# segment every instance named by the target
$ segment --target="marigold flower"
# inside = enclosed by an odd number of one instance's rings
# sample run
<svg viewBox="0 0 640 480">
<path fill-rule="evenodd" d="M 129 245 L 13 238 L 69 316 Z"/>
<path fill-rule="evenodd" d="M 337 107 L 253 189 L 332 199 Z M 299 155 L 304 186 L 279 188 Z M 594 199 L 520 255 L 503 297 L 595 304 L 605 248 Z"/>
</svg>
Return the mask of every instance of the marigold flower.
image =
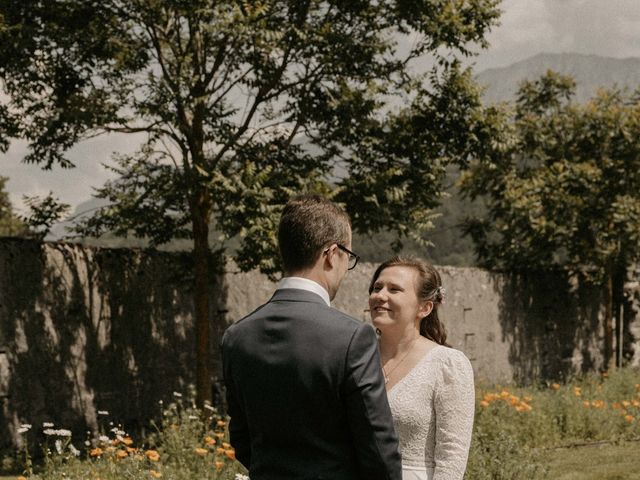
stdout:
<svg viewBox="0 0 640 480">
<path fill-rule="evenodd" d="M 145 456 L 151 461 L 157 462 L 160 458 L 160 456 L 158 452 L 154 450 L 148 450 L 145 452 Z"/>
<path fill-rule="evenodd" d="M 124 450 L 117 450 L 116 455 L 117 458 L 120 459 L 126 458 L 128 455 L 128 453 Z"/>
<path fill-rule="evenodd" d="M 551 386 L 551 388 L 555 390 L 559 390 L 561 388 L 560 384 L 556 383 L 552 383 Z"/>
<path fill-rule="evenodd" d="M 216 469 L 218 470 L 222 469 L 223 465 L 224 467 L 224 462 L 218 461 L 216 461 L 215 464 Z"/>
<path fill-rule="evenodd" d="M 211 446 L 216 444 L 216 440 L 210 436 L 206 436 L 204 439 L 204 443 Z"/>
<path fill-rule="evenodd" d="M 205 456 L 208 452 L 208 450 L 203 448 L 197 447 L 195 449 L 195 453 L 200 456 Z"/>
<path fill-rule="evenodd" d="M 236 459 L 235 452 L 235 450 L 233 449 L 226 449 L 224 453 L 229 459 L 234 460 Z"/>
<path fill-rule="evenodd" d="M 510 404 L 513 406 L 519 405 L 520 401 L 518 397 L 512 396 L 511 396 L 509 400 Z"/>
<path fill-rule="evenodd" d="M 98 457 L 102 455 L 103 454 L 103 450 L 99 447 L 95 447 L 97 448 L 92 449 L 89 454 L 92 457 Z"/>
<path fill-rule="evenodd" d="M 485 400 L 481 400 L 483 401 L 480 401 L 480 405 L 485 408 L 489 406 L 491 404 L 487 401 Z"/>
<path fill-rule="evenodd" d="M 129 446 L 133 444 L 133 440 L 129 437 L 124 437 L 122 441 L 126 446 Z"/>
<path fill-rule="evenodd" d="M 159 472 L 154 470 L 150 470 L 149 472 L 152 477 L 157 478 L 161 478 L 162 476 L 163 475 Z"/>
</svg>

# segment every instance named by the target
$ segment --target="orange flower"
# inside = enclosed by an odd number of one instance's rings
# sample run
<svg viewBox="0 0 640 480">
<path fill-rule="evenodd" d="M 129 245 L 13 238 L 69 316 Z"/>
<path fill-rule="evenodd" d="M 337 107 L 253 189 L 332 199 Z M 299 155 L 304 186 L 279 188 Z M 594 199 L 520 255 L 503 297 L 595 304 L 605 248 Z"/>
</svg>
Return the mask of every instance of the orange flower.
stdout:
<svg viewBox="0 0 640 480">
<path fill-rule="evenodd" d="M 612 404 L 612 408 L 615 409 L 619 409 L 621 408 L 621 404 L 619 402 L 615 402 Z"/>
<path fill-rule="evenodd" d="M 640 407 L 640 402 L 637 401 L 639 400 L 635 400 L 635 399 L 631 401 L 631 404 L 635 407 Z"/>
<path fill-rule="evenodd" d="M 508 391 L 504 390 L 500 392 L 500 397 L 502 398 L 506 398 L 510 396 L 508 395 L 510 395 Z"/>
<path fill-rule="evenodd" d="M 132 447 L 127 447 L 129 446 L 125 447 L 126 451 L 131 454 L 132 453 L 136 453 L 137 451 L 137 449 Z"/>
<path fill-rule="evenodd" d="M 204 439 L 204 443 L 211 446 L 216 444 L 216 440 L 213 438 L 209 436 L 206 436 Z"/>
<path fill-rule="evenodd" d="M 625 420 L 629 422 L 633 422 L 634 418 L 634 416 L 629 414 L 628 413 L 625 417 Z"/>
<path fill-rule="evenodd" d="M 485 408 L 489 406 L 490 405 L 488 401 L 484 400 L 482 400 L 481 402 L 480 400 L 480 405 Z"/>
<path fill-rule="evenodd" d="M 154 470 L 150 470 L 149 472 L 152 477 L 157 478 L 161 478 L 162 476 L 163 475 L 159 472 Z"/>
<path fill-rule="evenodd" d="M 195 447 L 195 453 L 200 456 L 205 456 L 208 452 L 208 450 L 206 449 L 197 447 L 196 449 Z"/>
<path fill-rule="evenodd" d="M 149 460 L 154 462 L 159 461 L 160 457 L 159 453 L 157 451 L 153 450 L 147 450 L 145 453 L 146 456 Z"/>
<path fill-rule="evenodd" d="M 116 455 L 117 458 L 120 459 L 126 458 L 128 455 L 128 453 L 124 450 L 117 450 Z"/>
<path fill-rule="evenodd" d="M 229 459 L 234 460 L 236 459 L 235 452 L 235 450 L 233 449 L 226 449 L 224 453 Z"/>
<path fill-rule="evenodd" d="M 623 399 L 622 404 L 625 408 L 630 406 L 630 402 L 626 400 L 624 400 Z"/>
<path fill-rule="evenodd" d="M 219 439 L 220 439 L 224 437 L 224 433 L 218 432 L 213 435 Z"/>
<path fill-rule="evenodd" d="M 224 465 L 224 463 L 220 461 L 216 461 L 215 464 L 216 469 L 218 470 L 222 469 L 222 468 Z"/>
<path fill-rule="evenodd" d="M 579 387 L 574 387 L 574 392 L 575 396 L 581 397 L 580 396 L 582 395 L 581 388 Z"/>
<path fill-rule="evenodd" d="M 586 400 L 584 402 L 583 400 L 583 405 L 588 408 L 589 406 L 590 408 L 590 402 Z"/>
<path fill-rule="evenodd" d="M 551 386 L 551 388 L 555 390 L 559 390 L 561 388 L 560 384 L 556 383 L 552 383 Z"/>
<path fill-rule="evenodd" d="M 532 397 L 528 396 L 524 396 L 526 397 L 523 397 L 524 402 L 530 403 L 532 401 Z"/>
<path fill-rule="evenodd" d="M 226 422 L 222 420 L 218 420 L 217 422 L 217 426 L 220 427 L 224 427 L 226 424 Z"/>
<path fill-rule="evenodd" d="M 129 437 L 125 437 L 123 440 L 123 443 L 127 446 L 131 446 L 133 444 L 133 440 Z"/>
<path fill-rule="evenodd" d="M 92 457 L 98 457 L 102 455 L 103 454 L 103 450 L 99 447 L 95 447 L 97 448 L 92 449 L 89 454 Z"/>
<path fill-rule="evenodd" d="M 27 478 L 23 476 L 20 476 L 16 479 L 19 480 L 27 480 Z"/>
<path fill-rule="evenodd" d="M 231 445 L 229 443 L 225 442 L 223 442 L 222 445 L 223 448 L 227 449 L 231 448 Z"/>
<path fill-rule="evenodd" d="M 224 454 L 225 450 L 224 448 L 220 447 L 219 446 L 216 450 L 216 453 L 220 455 Z"/>
</svg>

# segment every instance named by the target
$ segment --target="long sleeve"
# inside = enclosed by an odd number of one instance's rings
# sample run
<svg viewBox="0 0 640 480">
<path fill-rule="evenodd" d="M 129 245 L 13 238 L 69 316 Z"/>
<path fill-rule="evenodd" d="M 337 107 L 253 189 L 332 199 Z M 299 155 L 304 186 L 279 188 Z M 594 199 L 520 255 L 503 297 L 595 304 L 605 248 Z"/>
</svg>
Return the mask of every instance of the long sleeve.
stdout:
<svg viewBox="0 0 640 480">
<path fill-rule="evenodd" d="M 225 353 L 226 341 L 229 337 L 226 333 L 223 337 L 222 346 L 223 374 L 226 391 L 227 408 L 230 419 L 229 425 L 230 441 L 235 450 L 237 459 L 248 469 L 250 468 L 251 458 L 251 446 L 248 426 L 246 421 L 246 417 L 239 400 L 236 387 L 233 380 L 230 363 L 230 355 Z"/>
<path fill-rule="evenodd" d="M 468 359 L 459 351 L 451 350 L 452 354 L 442 362 L 441 377 L 437 379 L 434 400 L 436 427 L 435 449 L 434 454 L 435 468 L 433 480 L 460 480 L 464 477 L 472 433 L 475 402 L 473 371 Z"/>
<path fill-rule="evenodd" d="M 354 441 L 361 477 L 370 480 L 400 480 L 402 475 L 401 470 L 401 460 L 398 451 L 398 444 L 387 399 L 375 334 L 370 326 L 363 324 L 354 334 L 350 343 L 346 361 L 345 390 L 346 414 Z"/>
</svg>

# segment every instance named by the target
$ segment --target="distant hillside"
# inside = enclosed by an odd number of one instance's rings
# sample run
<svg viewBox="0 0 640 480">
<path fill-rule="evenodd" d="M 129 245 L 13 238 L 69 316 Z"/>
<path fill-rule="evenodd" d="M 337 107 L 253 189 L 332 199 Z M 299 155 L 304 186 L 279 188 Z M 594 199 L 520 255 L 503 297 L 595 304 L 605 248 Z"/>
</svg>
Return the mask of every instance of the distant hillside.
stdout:
<svg viewBox="0 0 640 480">
<path fill-rule="evenodd" d="M 531 80 L 536 79 L 550 69 L 560 73 L 572 75 L 577 83 L 575 100 L 582 103 L 591 98 L 599 87 L 611 87 L 628 88 L 632 91 L 640 86 L 640 58 L 617 59 L 592 55 L 585 55 L 570 53 L 563 54 L 540 54 L 502 68 L 488 69 L 477 74 L 476 79 L 480 84 L 487 87 L 484 97 L 487 103 L 491 103 L 514 100 L 519 85 L 524 79 Z"/>
</svg>

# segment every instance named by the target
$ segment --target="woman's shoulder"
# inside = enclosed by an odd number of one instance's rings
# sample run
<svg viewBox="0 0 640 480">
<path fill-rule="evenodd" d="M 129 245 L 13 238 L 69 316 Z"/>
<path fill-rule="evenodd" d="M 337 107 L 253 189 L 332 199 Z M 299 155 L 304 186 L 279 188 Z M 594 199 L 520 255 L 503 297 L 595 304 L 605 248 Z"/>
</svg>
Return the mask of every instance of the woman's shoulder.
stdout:
<svg viewBox="0 0 640 480">
<path fill-rule="evenodd" d="M 473 369 L 468 357 L 461 351 L 447 346 L 439 345 L 433 352 L 433 359 L 437 361 L 443 371 L 446 378 L 448 375 L 455 376 L 460 376 L 460 375 L 473 377 Z"/>
</svg>

